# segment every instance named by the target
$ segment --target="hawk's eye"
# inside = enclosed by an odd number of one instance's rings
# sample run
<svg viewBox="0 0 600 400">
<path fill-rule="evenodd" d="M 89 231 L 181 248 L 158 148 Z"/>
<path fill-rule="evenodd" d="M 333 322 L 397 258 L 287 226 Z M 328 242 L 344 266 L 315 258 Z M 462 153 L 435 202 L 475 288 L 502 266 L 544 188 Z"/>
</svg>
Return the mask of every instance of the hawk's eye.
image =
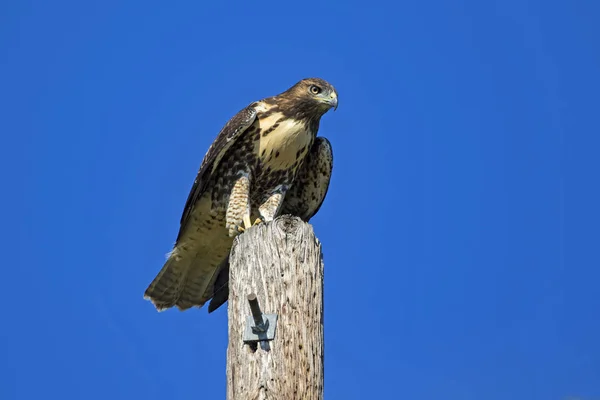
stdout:
<svg viewBox="0 0 600 400">
<path fill-rule="evenodd" d="M 321 93 L 321 88 L 317 86 L 313 85 L 311 85 L 309 91 L 314 95 L 319 95 L 317 94 Z"/>
</svg>

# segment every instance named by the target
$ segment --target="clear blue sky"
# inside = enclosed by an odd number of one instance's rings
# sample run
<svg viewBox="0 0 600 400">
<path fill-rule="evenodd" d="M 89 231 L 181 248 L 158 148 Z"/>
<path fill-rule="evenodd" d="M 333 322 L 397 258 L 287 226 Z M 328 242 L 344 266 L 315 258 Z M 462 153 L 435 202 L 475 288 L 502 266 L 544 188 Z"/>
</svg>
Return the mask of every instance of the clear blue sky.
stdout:
<svg viewBox="0 0 600 400">
<path fill-rule="evenodd" d="M 205 309 L 158 314 L 141 296 L 175 240 L 182 208 L 204 153 L 224 122 L 249 102 L 281 92 L 303 77 L 319 76 L 336 85 L 340 107 L 323 118 L 320 134 L 331 139 L 336 160 L 328 199 L 313 223 L 325 250 L 326 399 L 561 400 L 570 395 L 589 400 L 600 399 L 600 243 L 599 134 L 600 53 L 599 2 L 587 1 L 386 1 L 290 2 L 98 1 L 4 1 L 0 6 L 0 131 L 2 135 L 2 279 L 3 311 L 0 324 L 0 399 L 224 399 L 227 322 L 225 308 L 209 316 Z"/>
</svg>

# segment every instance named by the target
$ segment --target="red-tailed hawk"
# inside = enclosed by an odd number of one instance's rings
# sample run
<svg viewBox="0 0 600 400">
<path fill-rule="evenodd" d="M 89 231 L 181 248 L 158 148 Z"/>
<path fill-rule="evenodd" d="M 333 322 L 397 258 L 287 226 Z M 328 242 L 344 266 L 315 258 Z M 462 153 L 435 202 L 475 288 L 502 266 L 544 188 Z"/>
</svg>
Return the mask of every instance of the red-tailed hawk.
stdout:
<svg viewBox="0 0 600 400">
<path fill-rule="evenodd" d="M 331 84 L 321 79 L 312 78 L 302 80 L 281 94 L 252 103 L 238 113 L 225 125 L 205 155 L 185 205 L 175 246 L 161 270 L 146 290 L 144 297 L 152 302 L 159 311 L 175 306 L 182 310 L 196 306 L 201 307 L 212 298 L 209 313 L 227 301 L 228 259 L 234 236 L 260 221 L 270 222 L 279 214 L 292 214 L 308 221 L 320 208 L 329 186 L 333 158 L 330 142 L 322 137 L 316 137 L 321 117 L 331 108 L 337 108 L 337 93 Z"/>
</svg>

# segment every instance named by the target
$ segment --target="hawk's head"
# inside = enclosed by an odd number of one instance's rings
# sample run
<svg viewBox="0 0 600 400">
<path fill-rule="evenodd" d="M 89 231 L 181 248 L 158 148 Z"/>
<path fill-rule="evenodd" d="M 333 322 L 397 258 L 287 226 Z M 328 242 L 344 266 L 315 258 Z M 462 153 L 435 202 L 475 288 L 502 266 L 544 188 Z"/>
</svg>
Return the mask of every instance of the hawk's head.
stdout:
<svg viewBox="0 0 600 400">
<path fill-rule="evenodd" d="M 298 118 L 306 117 L 313 118 L 319 118 L 331 108 L 336 109 L 338 104 L 338 96 L 336 91 L 333 86 L 324 80 L 319 78 L 308 78 L 300 81 L 286 91 L 277 96 L 281 100 L 285 101 L 290 109 L 292 109 Z"/>
</svg>

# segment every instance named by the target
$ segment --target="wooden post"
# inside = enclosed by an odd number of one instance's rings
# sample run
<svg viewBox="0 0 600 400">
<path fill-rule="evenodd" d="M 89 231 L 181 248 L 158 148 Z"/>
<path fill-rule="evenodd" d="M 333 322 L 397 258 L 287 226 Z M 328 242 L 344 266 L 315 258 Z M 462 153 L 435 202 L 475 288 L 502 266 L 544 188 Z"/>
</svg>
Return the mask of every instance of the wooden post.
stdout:
<svg viewBox="0 0 600 400">
<path fill-rule="evenodd" d="M 310 225 L 296 217 L 282 216 L 271 223 L 257 225 L 236 238 L 230 257 L 230 270 L 228 310 L 229 322 L 229 339 L 227 355 L 227 400 L 323 400 L 323 361 L 324 347 L 323 324 L 323 267 L 321 246 Z M 274 340 L 268 342 L 268 346 L 244 345 L 243 338 L 247 317 L 252 315 L 247 296 L 256 293 L 259 306 L 263 314 L 278 314 Z"/>
</svg>

